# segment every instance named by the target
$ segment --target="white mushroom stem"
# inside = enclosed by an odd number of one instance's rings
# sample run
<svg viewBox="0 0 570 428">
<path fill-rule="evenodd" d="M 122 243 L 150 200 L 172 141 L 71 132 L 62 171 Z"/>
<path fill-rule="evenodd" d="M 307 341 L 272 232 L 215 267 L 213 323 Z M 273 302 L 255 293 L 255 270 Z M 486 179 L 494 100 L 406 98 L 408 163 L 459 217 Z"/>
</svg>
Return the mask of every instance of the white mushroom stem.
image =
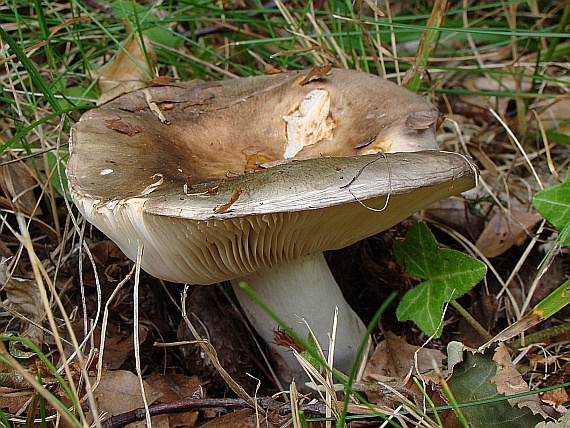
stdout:
<svg viewBox="0 0 570 428">
<path fill-rule="evenodd" d="M 314 253 L 285 264 L 269 268 L 264 268 L 239 280 L 231 281 L 238 299 L 250 322 L 267 344 L 281 366 L 276 369 L 284 381 L 290 381 L 289 376 L 301 382 L 306 380 L 307 376 L 295 358 L 292 351 L 288 348 L 274 344 L 274 333 L 280 326 L 238 285 L 240 281 L 246 282 L 250 287 L 275 314 L 305 340 L 308 336 L 308 330 L 303 320 L 307 322 L 327 356 L 330 336 L 332 330 L 335 308 L 338 307 L 338 321 L 334 354 L 334 367 L 339 370 L 348 373 L 353 363 L 357 351 L 366 334 L 366 327 L 345 300 L 332 274 L 322 253 Z"/>
</svg>

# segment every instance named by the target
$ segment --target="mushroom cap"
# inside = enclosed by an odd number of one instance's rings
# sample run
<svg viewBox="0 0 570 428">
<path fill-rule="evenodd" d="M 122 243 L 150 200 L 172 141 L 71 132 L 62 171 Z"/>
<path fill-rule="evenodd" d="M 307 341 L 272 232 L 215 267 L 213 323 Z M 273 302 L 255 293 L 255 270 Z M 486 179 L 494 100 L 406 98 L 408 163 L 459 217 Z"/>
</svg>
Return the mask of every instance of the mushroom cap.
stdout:
<svg viewBox="0 0 570 428">
<path fill-rule="evenodd" d="M 264 266 L 273 266 L 310 253 L 341 248 L 390 227 L 429 204 L 474 187 L 478 170 L 462 155 L 435 151 L 388 153 L 404 141 L 403 150 L 435 149 L 435 109 L 420 97 L 379 77 L 353 71 L 336 70 L 312 79 L 309 71 L 210 83 L 195 83 L 155 87 L 130 93 L 84 115 L 71 132 L 71 154 L 67 170 L 72 196 L 83 215 L 118 244 L 128 257 L 135 260 L 139 243 L 143 245 L 142 268 L 154 276 L 175 282 L 209 284 L 245 276 Z M 307 114 L 303 103 L 311 104 L 316 97 L 318 106 Z M 292 159 L 280 164 L 288 151 Z"/>
</svg>

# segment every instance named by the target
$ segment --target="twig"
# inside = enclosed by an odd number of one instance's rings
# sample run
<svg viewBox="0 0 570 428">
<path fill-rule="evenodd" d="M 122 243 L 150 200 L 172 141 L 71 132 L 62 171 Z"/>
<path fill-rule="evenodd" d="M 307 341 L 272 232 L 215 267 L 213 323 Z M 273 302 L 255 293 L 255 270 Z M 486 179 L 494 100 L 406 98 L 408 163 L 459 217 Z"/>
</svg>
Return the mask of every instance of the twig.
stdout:
<svg viewBox="0 0 570 428">
<path fill-rule="evenodd" d="M 245 400 L 237 398 L 207 398 L 201 399 L 187 398 L 182 400 L 164 404 L 160 404 L 149 406 L 148 410 L 151 416 L 186 412 L 194 409 L 220 407 L 225 408 L 251 408 L 250 404 Z M 120 428 L 132 422 L 141 421 L 145 419 L 145 408 L 140 408 L 125 413 L 114 416 L 106 420 L 102 424 L 102 428 Z M 270 397 L 262 397 L 257 399 L 257 405 L 265 410 L 269 412 L 276 412 L 281 416 L 285 416 L 291 414 L 291 408 L 290 404 L 282 403 L 277 401 Z M 301 410 L 308 414 L 319 416 L 324 416 L 325 409 L 323 404 L 317 403 L 315 404 L 308 404 L 300 406 Z"/>
<path fill-rule="evenodd" d="M 524 337 L 524 346 L 528 346 L 535 343 L 541 343 L 567 332 L 570 331 L 570 322 L 562 324 L 529 334 Z M 516 348 L 520 348 L 523 344 L 523 339 L 516 339 L 511 345 Z"/>
<path fill-rule="evenodd" d="M 455 300 L 451 300 L 451 304 L 464 318 L 469 324 L 472 327 L 481 335 L 484 340 L 488 341 L 492 339 L 492 337 L 470 313 L 466 310 Z"/>
</svg>

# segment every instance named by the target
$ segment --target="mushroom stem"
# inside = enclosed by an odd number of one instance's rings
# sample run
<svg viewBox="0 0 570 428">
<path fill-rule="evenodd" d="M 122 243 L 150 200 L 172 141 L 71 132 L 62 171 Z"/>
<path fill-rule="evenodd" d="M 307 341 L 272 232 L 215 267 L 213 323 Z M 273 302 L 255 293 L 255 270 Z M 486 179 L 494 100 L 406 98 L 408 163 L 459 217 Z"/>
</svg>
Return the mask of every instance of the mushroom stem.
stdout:
<svg viewBox="0 0 570 428">
<path fill-rule="evenodd" d="M 262 269 L 238 280 L 232 281 L 232 285 L 243 310 L 253 326 L 268 345 L 278 365 L 277 372 L 283 381 L 288 382 L 293 378 L 298 382 L 306 381 L 307 376 L 288 347 L 275 345 L 274 331 L 280 327 L 237 283 L 243 280 L 282 321 L 302 338 L 308 338 L 308 331 L 303 319 L 307 322 L 326 355 L 336 306 L 338 309 L 338 320 L 334 353 L 334 367 L 339 370 L 348 373 L 353 363 L 357 351 L 366 334 L 366 328 L 364 324 L 344 299 L 339 287 L 332 274 L 322 253 L 314 253 L 281 265 Z"/>
</svg>

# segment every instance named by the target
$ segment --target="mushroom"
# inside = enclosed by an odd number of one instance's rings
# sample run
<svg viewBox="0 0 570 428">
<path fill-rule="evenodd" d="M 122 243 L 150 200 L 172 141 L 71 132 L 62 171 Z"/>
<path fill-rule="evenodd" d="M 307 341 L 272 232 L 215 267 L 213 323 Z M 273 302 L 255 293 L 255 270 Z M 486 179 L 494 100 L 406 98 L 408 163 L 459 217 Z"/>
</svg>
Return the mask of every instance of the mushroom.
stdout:
<svg viewBox="0 0 570 428">
<path fill-rule="evenodd" d="M 142 269 L 167 281 L 206 285 L 229 280 L 250 322 L 275 354 L 282 380 L 305 378 L 290 350 L 273 344 L 275 331 L 279 326 L 236 284 L 244 280 L 287 325 L 306 337 L 305 319 L 320 343 L 326 348 L 335 308 L 339 308 L 334 367 L 348 372 L 366 330 L 364 324 L 347 304 L 322 255 L 323 251 L 342 248 L 390 227 L 431 203 L 474 187 L 478 170 L 463 155 L 437 151 L 435 136 L 436 109 L 423 98 L 377 76 L 346 70 L 315 69 L 308 71 L 247 78 L 210 83 L 190 82 L 149 88 L 124 95 L 98 109 L 86 112 L 72 131 L 68 175 L 72 197 L 84 217 L 116 242 L 126 255 L 135 261 L 138 246 L 143 244 Z"/>
</svg>

